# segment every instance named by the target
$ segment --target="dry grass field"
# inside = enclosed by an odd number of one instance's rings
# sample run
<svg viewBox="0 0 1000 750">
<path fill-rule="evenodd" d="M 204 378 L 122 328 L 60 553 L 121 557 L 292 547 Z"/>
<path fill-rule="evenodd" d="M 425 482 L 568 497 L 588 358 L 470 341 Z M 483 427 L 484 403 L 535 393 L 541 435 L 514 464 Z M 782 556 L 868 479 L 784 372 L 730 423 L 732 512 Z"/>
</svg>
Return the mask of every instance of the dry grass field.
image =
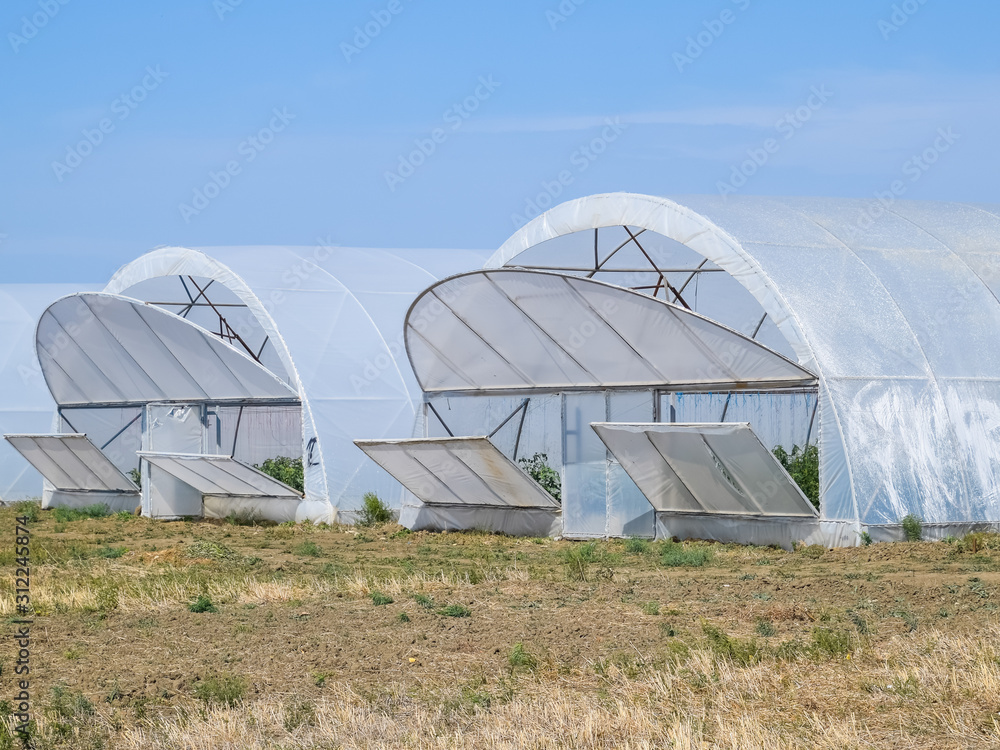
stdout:
<svg viewBox="0 0 1000 750">
<path fill-rule="evenodd" d="M 32 524 L 32 599 L 36 610 L 31 657 L 34 745 L 39 748 L 696 748 L 1000 748 L 1000 536 L 980 535 L 947 542 L 883 544 L 834 552 L 811 546 L 791 552 L 767 548 L 628 540 L 587 543 L 468 534 L 409 533 L 399 527 L 265 527 L 199 522 L 165 523 L 130 517 L 84 518 L 46 510 Z M 1 509 L 3 579 L 0 614 L 13 633 L 15 508 Z M 6 713 L 14 696 L 15 645 L 4 637 L 0 662 Z M 0 747 L 18 747 L 8 724 L 0 733 Z"/>
</svg>

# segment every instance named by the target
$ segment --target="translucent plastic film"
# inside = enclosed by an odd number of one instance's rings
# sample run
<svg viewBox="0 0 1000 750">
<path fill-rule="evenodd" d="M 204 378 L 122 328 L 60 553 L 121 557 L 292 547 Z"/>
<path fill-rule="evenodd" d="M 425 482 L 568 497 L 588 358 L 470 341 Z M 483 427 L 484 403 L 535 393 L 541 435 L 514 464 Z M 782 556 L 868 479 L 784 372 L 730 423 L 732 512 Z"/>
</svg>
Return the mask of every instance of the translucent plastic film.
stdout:
<svg viewBox="0 0 1000 750">
<path fill-rule="evenodd" d="M 5 435 L 6 440 L 30 462 L 57 491 L 83 491 L 138 493 L 136 485 L 123 475 L 114 465 L 85 435 L 79 434 L 64 435 Z"/>
<path fill-rule="evenodd" d="M 525 508 L 558 508 L 558 502 L 522 471 L 485 438 L 475 437 L 386 441 L 355 441 L 358 446 L 426 505 L 456 505 Z"/>
<path fill-rule="evenodd" d="M 84 405 L 94 403 L 124 404 L 173 400 L 295 399 L 296 393 L 281 380 L 242 353 L 197 326 L 157 308 L 112 295 L 88 293 L 68 296 L 52 304 L 42 315 L 37 332 L 37 347 L 41 367 L 55 400 L 61 405 Z"/>
<path fill-rule="evenodd" d="M 142 452 L 140 456 L 154 466 L 195 489 L 203 495 L 241 497 L 275 497 L 296 498 L 301 497 L 294 489 L 255 469 L 226 456 L 183 455 Z"/>
<path fill-rule="evenodd" d="M 758 440 L 748 424 L 627 424 L 605 423 L 592 426 L 657 511 L 689 512 L 770 516 L 818 516 L 813 507 L 770 452 Z"/>
<path fill-rule="evenodd" d="M 419 298 L 407 316 L 406 333 L 411 363 L 424 391 L 477 391 L 531 388 L 568 390 L 590 388 L 755 383 L 773 385 L 811 384 L 816 379 L 810 372 L 743 335 L 682 308 L 624 288 L 577 277 L 543 272 L 506 269 L 466 274 L 440 282 Z"/>
</svg>

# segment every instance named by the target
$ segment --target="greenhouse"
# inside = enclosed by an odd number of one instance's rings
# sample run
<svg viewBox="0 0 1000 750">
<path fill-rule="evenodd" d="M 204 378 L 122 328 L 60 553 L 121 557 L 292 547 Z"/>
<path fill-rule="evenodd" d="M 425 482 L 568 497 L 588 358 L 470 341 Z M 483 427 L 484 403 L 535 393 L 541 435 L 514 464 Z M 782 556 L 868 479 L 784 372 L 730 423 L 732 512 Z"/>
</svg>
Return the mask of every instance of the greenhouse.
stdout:
<svg viewBox="0 0 1000 750">
<path fill-rule="evenodd" d="M 29 432 L 36 433 L 52 430 L 56 407 L 38 365 L 35 353 L 35 330 L 39 316 L 48 304 L 62 296 L 85 289 L 82 285 L 62 284 L 0 284 L 0 393 L 3 399 L 0 405 L 0 434 Z M 0 501 L 9 502 L 41 497 L 43 488 L 42 478 L 20 454 L 6 442 L 0 440 Z"/>
<path fill-rule="evenodd" d="M 567 202 L 534 219 L 506 242 L 481 271 L 436 283 L 415 302 L 406 319 L 407 352 L 425 395 L 421 470 L 413 472 L 411 441 L 402 441 L 380 458 L 421 501 L 403 508 L 403 520 L 422 527 L 472 527 L 470 506 L 484 502 L 505 520 L 525 512 L 488 499 L 501 478 L 494 461 L 486 470 L 460 460 L 449 440 L 486 435 L 504 459 L 528 468 L 528 460 L 542 456 L 561 477 L 560 521 L 565 536 L 690 536 L 788 545 L 794 539 L 837 546 L 857 544 L 864 532 L 876 539 L 898 538 L 903 517 L 919 515 L 928 534 L 939 537 L 1000 523 L 1000 385 L 997 338 L 1000 331 L 1000 208 L 973 205 L 896 202 L 889 208 L 864 200 L 702 196 L 674 200 L 633 194 L 606 194 Z M 818 488 L 811 504 L 771 453 L 818 448 Z M 445 491 L 458 489 L 459 501 L 440 502 Z"/>
<path fill-rule="evenodd" d="M 57 429 L 49 435 L 17 430 L 7 438 L 46 478 L 45 505 L 102 503 L 131 511 L 141 503 L 145 514 L 161 518 L 247 513 L 274 520 L 351 521 L 365 492 L 374 492 L 397 508 L 404 492 L 399 484 L 352 446 L 353 437 L 411 435 L 419 429 L 420 393 L 405 358 L 400 323 L 408 306 L 423 287 L 448 273 L 481 265 L 484 256 L 464 251 L 382 251 L 322 246 L 312 247 L 159 248 L 122 267 L 101 294 L 72 294 L 51 304 L 39 318 L 36 345 L 42 373 L 58 409 Z M 303 487 L 300 493 L 252 468 L 277 457 L 303 459 Z"/>
</svg>

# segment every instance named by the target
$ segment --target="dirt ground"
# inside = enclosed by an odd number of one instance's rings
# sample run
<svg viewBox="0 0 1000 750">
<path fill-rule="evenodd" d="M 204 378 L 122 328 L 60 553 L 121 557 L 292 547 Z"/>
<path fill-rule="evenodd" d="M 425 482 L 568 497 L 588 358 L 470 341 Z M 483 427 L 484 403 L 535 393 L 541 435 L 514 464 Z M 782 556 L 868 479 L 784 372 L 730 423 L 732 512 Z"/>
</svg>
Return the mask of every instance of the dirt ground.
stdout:
<svg viewBox="0 0 1000 750">
<path fill-rule="evenodd" d="M 1000 617 L 1000 543 L 992 535 L 937 543 L 901 543 L 837 550 L 783 550 L 700 543 L 670 544 L 625 540 L 592 543 L 509 538 L 476 533 L 410 533 L 399 527 L 266 527 L 112 518 L 59 521 L 47 511 L 32 525 L 32 597 L 36 610 L 30 662 L 37 747 L 473 747 L 487 741 L 501 747 L 745 747 L 1000 747 Z M 7 638 L 0 653 L 4 700 L 13 701 L 15 647 Z M 5 547 L 4 617 L 13 631 L 13 546 Z M 14 512 L 5 508 L 0 515 L 13 540 Z"/>
</svg>

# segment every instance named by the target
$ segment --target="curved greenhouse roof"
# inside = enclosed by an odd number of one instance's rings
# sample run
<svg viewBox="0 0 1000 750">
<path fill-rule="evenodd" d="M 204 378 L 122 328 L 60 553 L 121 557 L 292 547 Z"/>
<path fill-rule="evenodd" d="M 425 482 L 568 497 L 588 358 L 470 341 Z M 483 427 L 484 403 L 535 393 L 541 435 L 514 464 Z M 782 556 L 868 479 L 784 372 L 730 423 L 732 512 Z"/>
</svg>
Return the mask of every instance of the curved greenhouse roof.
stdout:
<svg viewBox="0 0 1000 750">
<path fill-rule="evenodd" d="M 258 361 L 290 386 L 301 402 L 306 499 L 298 513 L 298 519 L 330 520 L 339 512 L 359 509 L 363 493 L 373 491 L 398 507 L 403 491 L 399 484 L 353 446 L 353 438 L 413 435 L 420 413 L 421 393 L 404 354 L 402 323 L 407 309 L 419 292 L 442 276 L 482 265 L 484 254 L 460 250 L 373 250 L 320 245 L 316 247 L 218 247 L 199 249 L 167 247 L 157 249 L 120 268 L 104 291 L 127 296 L 170 309 L 202 325 Z"/>
<path fill-rule="evenodd" d="M 812 385 L 815 379 L 811 373 L 758 343 L 696 313 L 631 290 L 594 280 L 549 272 L 505 269 L 464 273 L 434 284 L 415 301 L 406 318 L 406 343 L 415 374 L 425 392 L 521 390 L 576 390 L 632 387 L 715 387 L 724 382 L 738 387 Z"/>
<path fill-rule="evenodd" d="M 577 232 L 615 226 L 653 231 L 687 247 L 736 279 L 756 300 L 785 339 L 801 366 L 818 375 L 822 514 L 826 539 L 832 544 L 853 544 L 862 526 L 895 525 L 908 513 L 918 513 L 926 523 L 956 525 L 1000 521 L 1000 222 L 1000 208 L 993 206 L 898 201 L 886 207 L 873 200 L 698 196 L 674 199 L 622 193 L 591 196 L 556 206 L 515 233 L 486 264 L 487 269 L 521 265 L 518 256 L 544 242 Z"/>
</svg>

